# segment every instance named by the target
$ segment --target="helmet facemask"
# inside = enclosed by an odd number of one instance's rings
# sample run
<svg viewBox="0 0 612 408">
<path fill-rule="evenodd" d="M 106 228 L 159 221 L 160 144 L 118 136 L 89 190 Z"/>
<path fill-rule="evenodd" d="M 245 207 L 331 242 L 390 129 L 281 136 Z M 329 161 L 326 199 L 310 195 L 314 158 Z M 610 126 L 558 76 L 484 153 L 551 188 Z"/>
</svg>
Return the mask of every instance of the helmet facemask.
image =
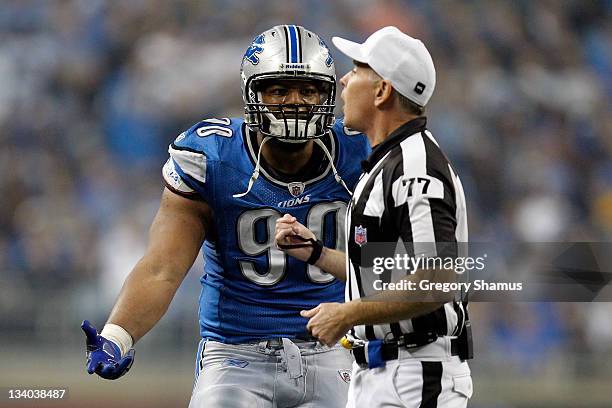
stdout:
<svg viewBox="0 0 612 408">
<path fill-rule="evenodd" d="M 262 135 L 276 138 L 288 143 L 301 143 L 308 140 L 324 136 L 335 121 L 334 113 L 335 85 L 332 78 L 321 79 L 303 75 L 293 77 L 266 75 L 262 78 L 253 78 L 247 85 L 248 94 L 246 95 L 245 114 L 247 125 L 253 129 L 259 131 Z M 298 82 L 312 82 L 318 90 L 319 97 L 318 103 L 264 103 L 263 90 L 267 87 L 279 83 L 289 83 L 293 81 Z"/>
</svg>

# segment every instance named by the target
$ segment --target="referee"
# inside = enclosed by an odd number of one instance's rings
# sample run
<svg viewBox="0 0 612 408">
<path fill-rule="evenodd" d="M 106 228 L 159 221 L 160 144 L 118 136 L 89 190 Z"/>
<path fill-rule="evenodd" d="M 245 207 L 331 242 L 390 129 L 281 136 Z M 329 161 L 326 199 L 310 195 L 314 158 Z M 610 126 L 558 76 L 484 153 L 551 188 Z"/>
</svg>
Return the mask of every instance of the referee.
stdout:
<svg viewBox="0 0 612 408">
<path fill-rule="evenodd" d="M 347 407 L 465 407 L 472 394 L 471 374 L 466 360 L 472 357 L 471 335 L 466 303 L 454 294 L 435 293 L 429 298 L 414 289 L 375 291 L 372 284 L 383 276 L 389 282 L 410 284 L 417 288 L 424 282 L 447 282 L 455 279 L 453 270 L 421 268 L 409 274 L 396 268 L 389 273 L 380 275 L 373 272 L 371 255 L 366 256 L 366 250 L 384 242 L 392 259 L 397 243 L 404 243 L 410 256 L 430 258 L 462 255 L 458 243 L 467 243 L 468 239 L 465 198 L 460 180 L 427 126 L 424 109 L 435 88 L 435 70 L 431 56 L 422 42 L 403 33 L 395 27 L 386 27 L 374 33 L 362 44 L 335 37 L 332 43 L 354 61 L 354 68 L 342 78 L 345 126 L 366 133 L 373 148 L 371 155 L 363 164 L 363 172 L 348 210 L 346 233 L 347 253 L 323 247 L 314 234 L 287 214 L 277 222 L 276 244 L 289 254 L 315 265 L 338 278 L 346 281 L 346 303 L 325 303 L 301 314 L 309 320 L 307 329 L 324 344 L 333 345 L 348 332 L 343 344 L 352 345 L 355 360 Z"/>
</svg>

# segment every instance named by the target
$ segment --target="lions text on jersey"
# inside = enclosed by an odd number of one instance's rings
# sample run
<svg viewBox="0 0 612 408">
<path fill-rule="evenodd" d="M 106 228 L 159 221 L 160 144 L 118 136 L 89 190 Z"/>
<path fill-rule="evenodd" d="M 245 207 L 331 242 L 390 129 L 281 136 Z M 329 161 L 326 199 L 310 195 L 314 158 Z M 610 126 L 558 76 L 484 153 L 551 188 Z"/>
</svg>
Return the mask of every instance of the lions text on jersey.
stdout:
<svg viewBox="0 0 612 408">
<path fill-rule="evenodd" d="M 170 157 L 163 170 L 166 185 L 177 194 L 204 199 L 213 211 L 213 229 L 208 232 L 203 248 L 205 262 L 200 301 L 200 325 L 202 338 L 228 343 L 239 343 L 277 337 L 295 338 L 306 334 L 306 320 L 299 315 L 300 310 L 310 309 L 322 302 L 344 301 L 344 284 L 318 268 L 286 255 L 274 246 L 274 231 L 276 219 L 288 212 L 310 229 L 329 247 L 344 250 L 345 246 L 343 230 L 349 194 L 334 178 L 329 162 L 320 155 L 319 163 L 309 163 L 320 169 L 304 179 L 288 179 L 263 166 L 259 177 L 248 194 L 237 199 L 233 196 L 244 191 L 254 169 L 258 147 L 254 134 L 249 132 L 241 119 L 206 119 L 180 134 L 169 148 Z M 337 170 L 351 190 L 361 173 L 360 162 L 369 155 L 369 145 L 364 135 L 348 136 L 340 121 L 336 121 L 331 131 L 322 139 L 331 153 Z"/>
</svg>

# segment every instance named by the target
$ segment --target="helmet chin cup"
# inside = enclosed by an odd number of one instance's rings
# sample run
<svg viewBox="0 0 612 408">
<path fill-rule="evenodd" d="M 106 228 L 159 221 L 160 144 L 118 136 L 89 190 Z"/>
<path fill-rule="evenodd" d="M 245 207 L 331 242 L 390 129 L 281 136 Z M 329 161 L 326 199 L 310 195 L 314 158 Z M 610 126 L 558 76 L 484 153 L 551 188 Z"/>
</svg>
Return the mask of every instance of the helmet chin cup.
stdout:
<svg viewBox="0 0 612 408">
<path fill-rule="evenodd" d="M 271 136 L 290 143 L 302 143 L 308 140 L 319 136 L 320 130 L 317 125 L 321 115 L 311 115 L 310 120 L 300 119 L 294 119 L 285 117 L 279 119 L 265 108 L 263 126 L 259 129 L 263 134 Z"/>
<path fill-rule="evenodd" d="M 289 104 L 275 104 L 249 103 L 245 111 L 245 123 L 251 130 L 259 132 L 264 135 L 286 141 L 301 142 L 325 136 L 335 120 L 335 116 L 329 109 L 328 105 L 313 105 L 305 104 L 301 105 Z"/>
</svg>

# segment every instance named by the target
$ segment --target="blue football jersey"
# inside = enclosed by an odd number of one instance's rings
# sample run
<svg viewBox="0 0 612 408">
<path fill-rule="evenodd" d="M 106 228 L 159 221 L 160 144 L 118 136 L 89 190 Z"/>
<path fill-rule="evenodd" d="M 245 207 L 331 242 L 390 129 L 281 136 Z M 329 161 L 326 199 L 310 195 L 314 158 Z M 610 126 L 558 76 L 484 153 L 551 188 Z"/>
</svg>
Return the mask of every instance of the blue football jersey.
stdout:
<svg viewBox="0 0 612 408">
<path fill-rule="evenodd" d="M 169 148 L 170 157 L 163 169 L 165 182 L 174 192 L 188 196 L 200 196 L 212 209 L 214 227 L 207 230 L 203 251 L 205 262 L 199 308 L 201 337 L 226 343 L 238 343 L 276 337 L 298 337 L 306 334 L 306 319 L 298 315 L 301 310 L 312 308 L 322 302 L 342 302 L 344 298 L 344 284 L 318 268 L 286 255 L 274 246 L 275 221 L 285 213 L 293 215 L 329 247 L 345 250 L 344 226 L 349 193 L 336 181 L 327 158 L 319 160 L 320 170 L 304 180 L 297 174 L 291 181 L 263 167 L 249 194 L 239 198 L 233 196 L 246 191 L 248 182 L 254 170 L 258 149 L 255 137 L 241 119 L 220 118 L 204 120 L 179 135 Z M 365 135 L 349 135 L 338 120 L 329 135 L 322 138 L 333 158 L 339 174 L 352 191 L 361 173 L 360 163 L 371 152 Z"/>
</svg>

